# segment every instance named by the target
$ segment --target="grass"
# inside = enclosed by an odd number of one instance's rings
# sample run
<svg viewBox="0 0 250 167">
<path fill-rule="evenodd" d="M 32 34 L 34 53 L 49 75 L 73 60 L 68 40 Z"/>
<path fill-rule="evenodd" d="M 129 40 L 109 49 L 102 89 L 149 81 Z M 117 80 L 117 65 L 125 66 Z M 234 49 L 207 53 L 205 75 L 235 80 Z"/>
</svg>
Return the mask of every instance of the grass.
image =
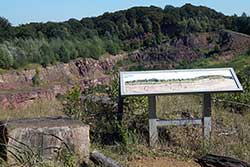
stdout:
<svg viewBox="0 0 250 167">
<path fill-rule="evenodd" d="M 202 139 L 201 126 L 188 126 L 178 127 L 172 126 L 165 128 L 167 134 L 160 139 L 164 141 L 163 148 L 167 146 L 167 150 L 182 156 L 189 158 L 199 156 L 205 153 L 212 153 L 222 155 L 229 156 L 241 159 L 246 161 L 250 161 L 250 115 L 249 110 L 244 112 L 240 115 L 235 109 L 233 113 L 231 108 L 225 108 L 222 104 L 212 103 L 212 141 L 211 145 L 207 148 L 203 147 Z M 158 116 L 162 118 L 172 119 L 181 118 L 180 112 L 186 112 L 188 109 L 188 113 L 194 117 L 200 117 L 202 112 L 201 97 L 195 96 L 185 95 L 187 96 L 163 96 L 158 98 Z"/>
<path fill-rule="evenodd" d="M 222 104 L 212 103 L 212 136 L 211 143 L 204 143 L 202 135 L 202 127 L 199 125 L 191 126 L 171 126 L 159 129 L 160 141 L 159 145 L 154 149 L 148 148 L 147 136 L 135 136 L 139 134 L 129 134 L 129 142 L 133 137 L 138 139 L 138 140 L 130 142 L 126 147 L 122 145 L 94 145 L 93 147 L 114 159 L 124 166 L 128 165 L 130 161 L 139 160 L 145 157 L 155 158 L 158 157 L 171 157 L 182 160 L 187 161 L 195 157 L 199 157 L 207 153 L 222 155 L 233 157 L 250 162 L 250 113 L 246 112 L 242 114 L 238 114 L 236 110 L 234 112 L 229 108 L 225 108 Z M 179 96 L 172 95 L 170 96 L 161 96 L 157 97 L 157 117 L 164 119 L 175 119 L 182 118 L 182 112 L 186 112 L 190 113 L 190 116 L 196 118 L 202 115 L 202 95 L 177 95 Z"/>
<path fill-rule="evenodd" d="M 39 64 L 31 63 L 29 64 L 28 64 L 24 66 L 17 69 L 13 69 L 13 68 L 7 70 L 5 69 L 1 69 L 0 67 L 0 74 L 4 74 L 11 71 L 15 72 L 13 71 L 28 70 L 33 70 L 42 68 L 43 67 Z"/>
<path fill-rule="evenodd" d="M 75 167 L 79 165 L 76 155 L 70 150 L 69 150 L 63 146 L 61 146 L 55 150 L 55 152 L 53 156 L 53 160 L 52 158 L 46 158 L 40 155 L 41 151 L 41 148 L 36 149 L 38 150 L 34 150 L 31 147 L 20 142 L 21 143 L 17 143 L 11 147 L 8 151 L 9 155 L 9 159 L 8 163 L 5 162 L 0 160 L 0 167 L 19 166 L 40 167 L 59 167 L 57 166 L 64 167 Z M 12 154 L 14 152 L 17 154 Z M 50 149 L 52 148 L 48 148 L 46 149 Z"/>
<path fill-rule="evenodd" d="M 124 146 L 119 144 L 111 145 L 103 145 L 96 143 L 92 143 L 92 149 L 99 149 L 101 152 L 117 161 L 124 166 L 127 166 L 132 161 L 138 162 L 146 157 L 152 158 L 154 159 L 160 157 L 169 157 L 185 161 L 189 161 L 195 157 L 199 157 L 207 153 L 222 155 L 233 157 L 250 162 L 250 112 L 246 109 L 244 113 L 240 114 L 236 110 L 232 110 L 231 107 L 225 107 L 223 104 L 212 102 L 212 136 L 211 143 L 204 142 L 202 135 L 202 125 L 174 126 L 170 126 L 158 129 L 159 131 L 160 141 L 157 147 L 153 149 L 149 148 L 147 140 L 148 136 L 141 136 L 131 131 L 128 132 L 128 145 Z M 169 96 L 157 96 L 157 114 L 158 118 L 167 119 L 176 119 L 183 118 L 183 113 L 189 113 L 191 117 L 200 118 L 202 114 L 202 95 L 173 95 Z M 146 123 L 145 126 L 149 126 Z"/>
<path fill-rule="evenodd" d="M 59 101 L 55 99 L 56 100 L 37 100 L 33 102 L 25 107 L 13 109 L 4 109 L 0 108 L 0 120 L 18 119 L 25 118 L 43 117 L 56 116 L 61 116 L 65 114 L 62 111 L 62 105 Z"/>
<path fill-rule="evenodd" d="M 7 70 L 0 68 L 0 74 L 4 74 Z"/>
<path fill-rule="evenodd" d="M 153 158 L 160 157 L 171 157 L 182 160 L 187 161 L 195 157 L 199 157 L 207 153 L 209 153 L 233 157 L 250 162 L 250 113 L 246 112 L 242 114 L 238 114 L 237 111 L 232 112 L 230 108 L 226 108 L 222 105 L 217 103 L 212 103 L 212 136 L 211 143 L 203 143 L 202 128 L 200 125 L 191 126 L 171 126 L 159 129 L 160 141 L 159 145 L 154 149 L 149 148 L 146 140 L 147 136 L 135 136 L 139 138 L 144 138 L 144 140 L 139 140 L 135 142 L 131 142 L 125 147 L 122 145 L 100 145 L 94 144 L 92 147 L 99 150 L 110 157 L 114 159 L 124 166 L 128 165 L 130 161 L 138 160 L 144 157 L 149 157 Z M 184 112 L 188 112 L 193 117 L 201 117 L 202 113 L 202 96 L 196 95 L 172 96 L 161 96 L 157 97 L 157 117 L 165 119 L 175 119 L 182 118 L 181 113 Z M 132 140 L 130 136 L 128 140 Z"/>
<path fill-rule="evenodd" d="M 227 111 L 221 107 L 220 108 L 216 108 L 214 112 L 214 121 L 215 123 L 213 127 L 214 130 L 213 135 L 213 143 L 214 147 L 211 151 L 218 154 L 223 155 L 230 156 L 244 160 L 250 162 L 250 113 L 246 112 L 242 114 L 234 113 L 236 112 Z"/>
<path fill-rule="evenodd" d="M 246 54 L 242 55 L 239 55 L 233 59 L 232 60 L 228 60 L 225 62 L 226 61 L 221 61 L 219 56 L 214 56 L 204 59 L 199 59 L 190 64 L 185 67 L 184 66 L 180 66 L 177 68 L 209 68 L 226 67 L 232 67 L 239 71 L 245 67 L 245 66 L 250 64 L 250 55 Z"/>
<path fill-rule="evenodd" d="M 139 144 L 132 143 L 125 147 L 122 145 L 116 144 L 118 145 L 110 145 L 112 146 L 105 145 L 92 144 L 92 149 L 96 149 L 103 153 L 105 155 L 113 159 L 117 162 L 123 166 L 129 166 L 130 162 L 142 159 L 146 157 L 154 158 L 159 157 L 169 157 L 184 161 L 188 161 L 191 159 L 187 158 L 184 158 L 166 150 L 157 148 L 158 149 L 152 149 L 149 147 L 148 147 L 147 143 L 137 143 Z"/>
</svg>

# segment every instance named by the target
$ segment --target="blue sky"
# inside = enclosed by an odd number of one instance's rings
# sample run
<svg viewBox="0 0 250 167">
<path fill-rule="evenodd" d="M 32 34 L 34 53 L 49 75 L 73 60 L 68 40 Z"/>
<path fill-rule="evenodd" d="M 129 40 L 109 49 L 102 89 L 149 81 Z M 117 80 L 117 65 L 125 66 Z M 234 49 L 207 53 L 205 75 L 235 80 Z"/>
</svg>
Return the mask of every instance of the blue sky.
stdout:
<svg viewBox="0 0 250 167">
<path fill-rule="evenodd" d="M 188 0 L 190 1 L 184 0 L 0 0 L 0 16 L 8 19 L 13 25 L 17 25 L 32 22 L 62 21 L 68 20 L 69 18 L 73 18 L 80 19 L 84 17 L 97 16 L 102 14 L 108 11 L 110 12 L 129 8 L 135 6 L 148 6 L 152 5 L 164 8 L 165 4 L 176 6 L 181 6 L 186 3 L 191 3 L 195 5 L 200 5 L 207 6 L 228 15 L 232 15 L 235 13 L 240 16 L 244 11 L 250 16 L 250 0 Z"/>
</svg>

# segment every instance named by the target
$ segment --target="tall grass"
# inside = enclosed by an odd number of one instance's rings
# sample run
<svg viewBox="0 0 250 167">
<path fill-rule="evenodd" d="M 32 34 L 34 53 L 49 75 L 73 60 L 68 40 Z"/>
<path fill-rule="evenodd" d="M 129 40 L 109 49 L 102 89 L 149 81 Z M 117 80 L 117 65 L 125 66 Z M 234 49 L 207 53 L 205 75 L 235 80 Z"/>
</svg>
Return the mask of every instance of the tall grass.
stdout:
<svg viewBox="0 0 250 167">
<path fill-rule="evenodd" d="M 62 111 L 62 103 L 57 100 L 43 100 L 39 99 L 41 100 L 37 100 L 28 105 L 27 106 L 13 109 L 6 109 L 0 108 L 0 120 L 18 119 L 25 118 L 31 118 L 55 116 L 61 116 L 65 114 Z"/>
<path fill-rule="evenodd" d="M 161 136 L 162 141 L 161 146 L 162 148 L 185 157 L 193 157 L 200 156 L 205 153 L 210 153 L 234 157 L 237 158 L 248 161 L 250 161 L 250 113 L 247 109 L 245 112 L 238 112 L 237 109 L 227 108 L 222 104 L 218 103 L 212 103 L 212 137 L 210 145 L 205 146 L 203 142 L 202 133 L 202 127 L 197 125 L 183 126 L 181 127 L 171 126 L 164 128 L 164 132 Z M 202 105 L 201 97 L 197 96 L 168 96 L 170 97 L 164 96 L 166 97 L 158 97 L 158 116 L 169 119 L 178 118 L 182 117 L 181 112 L 188 112 L 191 117 L 200 117 L 202 113 Z"/>
<path fill-rule="evenodd" d="M 8 160 L 7 162 L 3 160 L 0 157 L 0 166 L 3 167 L 19 166 L 26 167 L 75 167 L 79 165 L 78 161 L 77 163 L 77 158 L 75 154 L 63 140 L 56 136 L 51 135 L 52 137 L 56 137 L 56 139 L 61 140 L 62 144 L 58 147 L 54 147 L 44 148 L 38 146 L 38 148 L 33 148 L 28 145 L 13 138 L 10 139 L 15 141 L 15 144 L 9 145 L 6 146 L 7 150 Z M 52 157 L 45 156 L 41 154 L 44 150 L 52 150 L 54 155 L 49 155 Z M 41 135 L 49 135 L 47 134 L 42 134 L 41 132 Z"/>
</svg>

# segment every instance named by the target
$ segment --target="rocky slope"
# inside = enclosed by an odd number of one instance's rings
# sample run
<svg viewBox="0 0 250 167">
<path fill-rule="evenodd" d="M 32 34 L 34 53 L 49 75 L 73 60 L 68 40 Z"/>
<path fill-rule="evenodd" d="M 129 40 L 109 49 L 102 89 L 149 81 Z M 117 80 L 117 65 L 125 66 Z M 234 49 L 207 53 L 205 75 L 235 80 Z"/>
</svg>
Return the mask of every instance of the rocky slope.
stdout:
<svg viewBox="0 0 250 167">
<path fill-rule="evenodd" d="M 112 56 L 98 60 L 88 59 L 78 59 L 66 64 L 63 63 L 40 69 L 39 75 L 40 81 L 40 86 L 34 86 L 32 81 L 37 73 L 35 69 L 31 70 L 11 71 L 0 75 L 0 106 L 3 108 L 15 108 L 25 106 L 37 99 L 54 99 L 59 94 L 63 94 L 75 84 L 79 84 L 83 90 L 87 88 L 91 85 L 104 84 L 108 84 L 110 80 L 110 76 L 108 74 L 119 60 L 127 59 L 127 55 L 125 54 Z M 216 55 L 224 61 L 229 60 L 238 55 L 244 53 L 250 49 L 250 36 L 230 31 L 221 31 L 219 32 L 201 33 L 193 34 L 183 37 L 166 41 L 160 45 L 135 51 L 128 56 L 129 60 L 127 66 L 121 68 L 126 70 L 133 65 L 136 66 L 141 65 L 145 68 L 160 69 L 167 69 L 174 68 L 181 64 L 188 64 L 200 58 L 205 58 Z"/>
<path fill-rule="evenodd" d="M 3 108 L 15 108 L 24 106 L 32 102 L 37 99 L 46 99 L 50 100 L 54 98 L 59 94 L 63 94 L 70 88 L 75 84 L 79 84 L 83 90 L 92 85 L 102 84 L 106 84 L 110 81 L 110 76 L 106 73 L 110 72 L 118 60 L 123 59 L 124 55 L 118 55 L 99 60 L 89 59 L 78 59 L 66 64 L 63 63 L 45 68 L 39 69 L 40 86 L 34 86 L 33 81 L 32 81 L 37 72 L 35 69 L 31 70 L 15 71 L 8 72 L 0 75 L 0 106 Z"/>
<path fill-rule="evenodd" d="M 218 59 L 229 60 L 233 58 L 233 57 L 244 53 L 249 50 L 250 46 L 250 36 L 243 34 L 225 30 L 218 32 L 202 33 L 192 34 L 188 36 L 175 39 L 155 47 L 148 48 L 140 50 L 131 54 L 132 61 L 141 63 L 144 66 L 157 69 L 162 68 L 174 68 L 178 65 L 186 63 L 186 64 L 190 63 L 195 60 L 201 58 L 207 58 L 211 56 L 218 55 Z"/>
</svg>

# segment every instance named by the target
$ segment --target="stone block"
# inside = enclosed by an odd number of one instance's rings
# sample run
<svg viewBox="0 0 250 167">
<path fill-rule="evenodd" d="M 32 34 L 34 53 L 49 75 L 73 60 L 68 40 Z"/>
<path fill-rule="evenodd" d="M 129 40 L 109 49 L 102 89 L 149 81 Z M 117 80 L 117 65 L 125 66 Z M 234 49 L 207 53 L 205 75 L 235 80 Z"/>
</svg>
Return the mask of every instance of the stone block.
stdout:
<svg viewBox="0 0 250 167">
<path fill-rule="evenodd" d="M 3 123 L 0 127 L 0 142 L 7 146 L 7 153 L 4 152 L 4 146 L 2 149 L 2 154 L 0 154 L 3 158 L 7 160 L 8 164 L 11 165 L 21 163 L 27 161 L 34 161 L 40 158 L 44 160 L 53 160 L 61 156 L 65 153 L 69 153 L 71 152 L 76 156 L 79 163 L 87 162 L 89 158 L 89 149 L 90 145 L 89 132 L 89 126 L 84 124 L 80 121 L 72 120 L 68 118 L 63 118 L 41 118 L 31 119 L 13 120 Z"/>
</svg>

